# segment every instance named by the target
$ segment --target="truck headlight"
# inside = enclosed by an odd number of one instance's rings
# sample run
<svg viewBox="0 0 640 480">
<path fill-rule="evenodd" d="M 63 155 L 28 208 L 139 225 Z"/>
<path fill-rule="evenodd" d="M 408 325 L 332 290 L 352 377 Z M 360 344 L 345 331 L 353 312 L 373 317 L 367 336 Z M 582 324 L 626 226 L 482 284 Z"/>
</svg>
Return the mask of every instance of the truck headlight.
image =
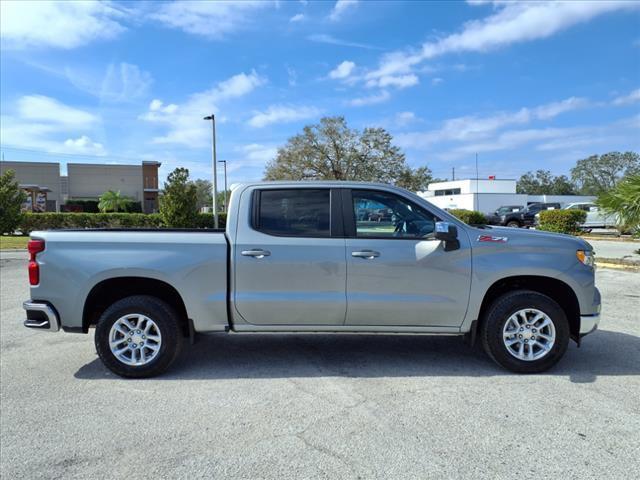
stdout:
<svg viewBox="0 0 640 480">
<path fill-rule="evenodd" d="M 595 260 L 593 251 L 577 250 L 576 255 L 578 260 L 583 264 L 589 267 L 593 268 Z"/>
</svg>

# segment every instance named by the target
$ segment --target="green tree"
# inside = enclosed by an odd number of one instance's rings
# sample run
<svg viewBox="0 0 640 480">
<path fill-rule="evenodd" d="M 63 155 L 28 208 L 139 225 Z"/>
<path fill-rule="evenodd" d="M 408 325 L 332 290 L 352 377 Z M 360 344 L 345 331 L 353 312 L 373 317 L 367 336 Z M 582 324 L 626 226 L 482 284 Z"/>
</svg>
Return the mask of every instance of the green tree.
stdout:
<svg viewBox="0 0 640 480">
<path fill-rule="evenodd" d="M 15 178 L 15 172 L 12 170 L 6 170 L 0 177 L 0 234 L 12 234 L 18 226 L 22 217 L 21 208 L 26 199 L 26 194 L 20 188 Z"/>
<path fill-rule="evenodd" d="M 571 171 L 571 178 L 578 187 L 580 193 L 586 195 L 599 195 L 614 188 L 623 177 L 635 174 L 640 172 L 640 156 L 637 152 L 612 152 L 601 155 L 593 155 L 585 159 L 579 160 L 576 165 Z"/>
<path fill-rule="evenodd" d="M 535 173 L 530 171 L 521 176 L 517 183 L 516 189 L 517 193 L 533 195 L 574 195 L 576 191 L 575 187 L 566 175 L 553 176 L 549 170 L 537 170 Z"/>
<path fill-rule="evenodd" d="M 599 195 L 597 202 L 606 213 L 615 215 L 622 229 L 636 232 L 640 230 L 640 173 L 635 173 L 625 177 L 612 189 Z"/>
<path fill-rule="evenodd" d="M 197 215 L 197 189 L 194 183 L 189 181 L 189 170 L 185 168 L 177 168 L 170 173 L 165 184 L 163 194 L 160 199 L 160 214 L 164 222 L 168 227 L 179 228 L 192 228 L 196 225 Z"/>
<path fill-rule="evenodd" d="M 98 209 L 102 212 L 113 212 L 126 211 L 132 202 L 131 198 L 121 195 L 121 191 L 108 190 L 101 195 L 98 205 Z"/>
<path fill-rule="evenodd" d="M 284 146 L 279 149 L 276 158 L 267 164 L 264 176 L 266 180 L 346 180 L 375 181 L 406 185 L 416 190 L 424 189 L 430 178 L 430 171 L 425 167 L 414 171 L 406 164 L 405 157 L 400 148 L 392 144 L 392 136 L 383 128 L 366 128 L 361 131 L 349 128 L 343 116 L 322 118 L 319 124 L 304 127 L 302 133 L 290 138 Z"/>
<path fill-rule="evenodd" d="M 197 208 L 199 210 L 203 207 L 212 207 L 212 184 L 209 180 L 201 179 L 197 179 L 192 182 L 196 186 Z"/>
</svg>

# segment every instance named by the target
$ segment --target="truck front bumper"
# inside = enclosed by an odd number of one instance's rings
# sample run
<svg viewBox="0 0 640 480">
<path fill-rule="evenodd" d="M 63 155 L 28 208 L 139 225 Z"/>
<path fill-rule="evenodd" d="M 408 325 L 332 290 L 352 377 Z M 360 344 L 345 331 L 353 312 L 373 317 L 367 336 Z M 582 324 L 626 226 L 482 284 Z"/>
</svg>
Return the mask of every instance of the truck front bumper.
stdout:
<svg viewBox="0 0 640 480">
<path fill-rule="evenodd" d="M 580 327 L 579 336 L 582 337 L 590 333 L 594 332 L 597 328 L 600 321 L 601 313 L 601 298 L 599 290 L 596 287 L 595 291 L 594 298 L 595 313 L 587 315 L 580 315 Z"/>
<path fill-rule="evenodd" d="M 27 318 L 23 323 L 25 327 L 53 332 L 56 332 L 60 330 L 60 323 L 57 312 L 50 304 L 30 300 L 23 303 L 23 308 L 25 309 Z"/>
</svg>

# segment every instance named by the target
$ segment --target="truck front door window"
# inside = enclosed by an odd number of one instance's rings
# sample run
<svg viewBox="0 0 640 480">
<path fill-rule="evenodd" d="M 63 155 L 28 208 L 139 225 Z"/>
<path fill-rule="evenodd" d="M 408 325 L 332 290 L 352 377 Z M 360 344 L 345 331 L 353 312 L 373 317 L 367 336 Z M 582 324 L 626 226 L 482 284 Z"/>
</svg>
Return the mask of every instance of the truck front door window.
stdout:
<svg viewBox="0 0 640 480">
<path fill-rule="evenodd" d="M 396 195 L 379 191 L 363 191 L 353 190 L 352 194 L 353 202 L 353 207 L 356 223 L 356 236 L 360 238 L 422 238 L 434 232 L 436 219 L 432 214 Z"/>
</svg>

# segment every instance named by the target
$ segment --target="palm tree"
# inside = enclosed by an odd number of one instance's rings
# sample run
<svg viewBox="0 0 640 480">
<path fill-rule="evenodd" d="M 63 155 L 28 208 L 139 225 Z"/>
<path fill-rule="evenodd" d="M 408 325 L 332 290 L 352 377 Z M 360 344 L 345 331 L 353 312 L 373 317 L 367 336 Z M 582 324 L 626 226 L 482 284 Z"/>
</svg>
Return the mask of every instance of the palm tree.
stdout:
<svg viewBox="0 0 640 480">
<path fill-rule="evenodd" d="M 121 210 L 125 210 L 127 206 L 131 203 L 131 199 L 125 196 L 122 196 L 120 191 L 109 190 L 105 192 L 101 195 L 98 207 L 101 212 L 117 212 Z"/>
<path fill-rule="evenodd" d="M 611 190 L 600 195 L 597 202 L 607 213 L 617 215 L 619 223 L 624 230 L 628 230 L 632 232 L 638 232 L 640 229 L 640 173 L 628 175 L 624 178 Z"/>
</svg>

